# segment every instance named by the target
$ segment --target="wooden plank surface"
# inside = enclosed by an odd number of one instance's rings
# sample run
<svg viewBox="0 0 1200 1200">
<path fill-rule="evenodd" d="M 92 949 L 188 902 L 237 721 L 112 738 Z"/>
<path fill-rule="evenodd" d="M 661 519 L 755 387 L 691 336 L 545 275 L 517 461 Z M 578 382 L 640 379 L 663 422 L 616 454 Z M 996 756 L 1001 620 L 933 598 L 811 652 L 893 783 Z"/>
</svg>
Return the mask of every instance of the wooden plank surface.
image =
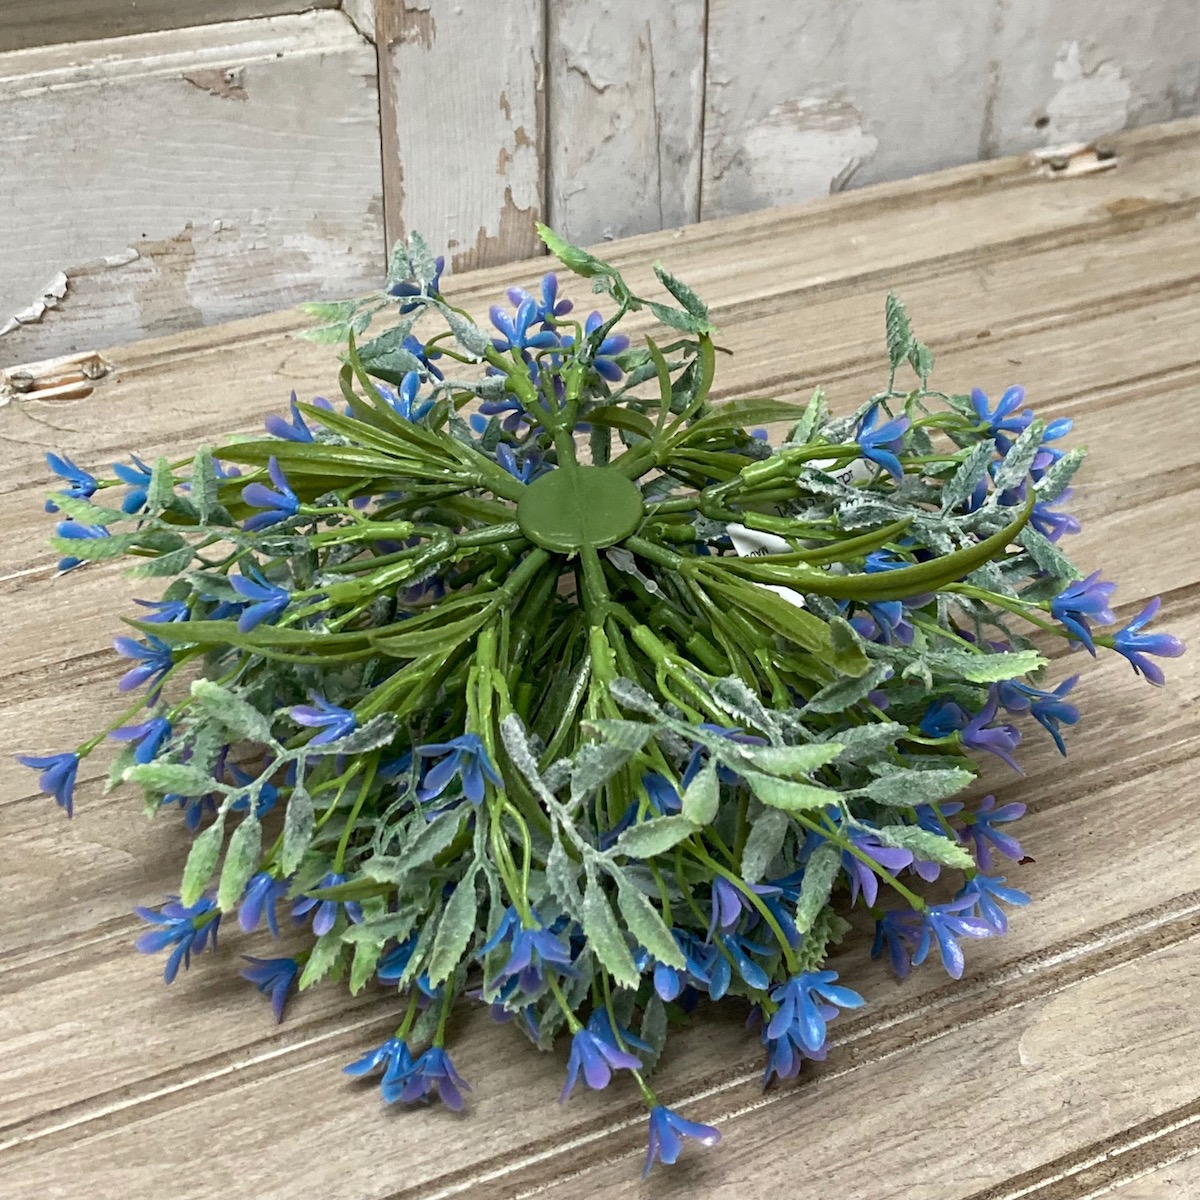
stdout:
<svg viewBox="0 0 1200 1200">
<path fill-rule="evenodd" d="M 38 537 L 43 449 L 62 448 L 92 463 L 255 425 L 295 386 L 311 395 L 331 381 L 329 352 L 294 340 L 288 314 L 105 352 L 116 368 L 85 400 L 62 403 L 16 398 L 1 409 L 0 653 L 17 666 L 0 684 L 0 1097 L 0 1195 L 31 1196 L 495 1197 L 525 1195 L 874 1196 L 882 1172 L 892 1196 L 997 1200 L 1189 1195 L 1200 1138 L 1195 1003 L 1200 977 L 1200 813 L 1193 799 L 1200 675 L 1189 657 L 1169 665 L 1170 690 L 1150 690 L 1120 661 L 1091 664 L 1080 687 L 1085 714 L 1064 765 L 1047 742 L 1034 748 L 1025 780 L 990 772 L 980 784 L 1031 806 L 1020 833 L 1035 860 L 1018 881 L 1036 898 L 1003 940 L 972 945 L 966 979 L 956 986 L 928 969 L 898 986 L 862 957 L 864 930 L 838 963 L 870 1004 L 842 1025 L 830 1062 L 796 1086 L 760 1093 L 757 1046 L 731 1018 L 705 1021 L 676 1040 L 660 1080 L 665 1099 L 725 1125 L 725 1144 L 639 1184 L 644 1121 L 633 1097 L 616 1091 L 555 1103 L 563 1065 L 478 1013 L 462 1017 L 459 1063 L 475 1088 L 464 1120 L 437 1109 L 392 1113 L 339 1076 L 338 1066 L 390 1028 L 394 1000 L 317 989 L 278 1029 L 233 974 L 238 938 L 165 990 L 153 963 L 132 956 L 133 903 L 155 900 L 174 883 L 184 848 L 170 818 L 146 823 L 135 798 L 101 795 L 94 769 L 80 789 L 76 820 L 61 822 L 7 752 L 53 748 L 113 710 L 119 664 L 104 650 L 136 586 L 105 568 L 56 579 Z M 1197 122 L 1126 137 L 1116 171 L 1070 182 L 1043 178 L 1016 160 L 608 248 L 622 264 L 660 257 L 709 296 L 733 359 L 720 363 L 720 393 L 801 393 L 821 378 L 844 409 L 878 379 L 881 291 L 895 285 L 911 302 L 917 331 L 939 351 L 938 379 L 953 389 L 1025 381 L 1040 412 L 1071 415 L 1093 453 L 1074 505 L 1086 525 L 1072 550 L 1119 580 L 1122 617 L 1162 591 L 1166 625 L 1200 643 L 1200 553 L 1194 496 L 1200 461 Z M 455 295 L 479 312 L 510 273 L 531 280 L 544 264 L 459 278 Z"/>
<path fill-rule="evenodd" d="M 385 265 L 375 52 L 341 12 L 318 12 L 0 54 L 0 242 L 6 258 L 0 276 L 0 363 L 8 364 L 221 321 L 318 297 L 331 298 L 377 286 Z M 29 324 L 29 308 L 47 297 L 58 303 Z"/>
</svg>

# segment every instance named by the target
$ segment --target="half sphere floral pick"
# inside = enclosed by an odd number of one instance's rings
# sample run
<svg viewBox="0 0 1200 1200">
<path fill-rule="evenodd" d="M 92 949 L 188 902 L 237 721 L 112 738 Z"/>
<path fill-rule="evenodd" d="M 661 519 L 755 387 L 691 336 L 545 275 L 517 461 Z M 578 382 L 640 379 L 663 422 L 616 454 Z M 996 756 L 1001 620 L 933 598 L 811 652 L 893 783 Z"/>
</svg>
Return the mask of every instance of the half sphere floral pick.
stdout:
<svg viewBox="0 0 1200 1200">
<path fill-rule="evenodd" d="M 441 292 L 442 263 L 418 236 L 395 250 L 385 291 L 364 300 L 312 306 L 315 340 L 343 344 L 338 400 L 297 401 L 255 436 L 176 460 L 115 465 L 112 479 L 51 453 L 61 570 L 128 555 L 139 578 L 171 580 L 115 641 L 131 703 L 116 721 L 70 751 L 21 757 L 70 816 L 80 764 L 108 739 L 120 746 L 108 782 L 139 785 L 149 812 L 178 807 L 192 844 L 178 894 L 151 910 L 137 949 L 166 955 L 166 982 L 215 943 L 228 914 L 254 950 L 290 916 L 305 948 L 270 958 L 247 953 L 244 974 L 282 1017 L 289 995 L 326 979 L 396 992 L 396 1031 L 344 1069 L 378 1077 L 386 1103 L 438 1099 L 457 1111 L 470 1091 L 447 1052 L 456 1003 L 482 1001 L 545 1049 L 569 1040 L 564 1095 L 631 1077 L 649 1109 L 647 1168 L 720 1135 L 661 1104 L 650 1084 L 672 1017 L 693 1012 L 700 997 L 737 1004 L 758 1021 L 768 1083 L 830 1053 L 830 1026 L 864 1001 L 823 964 L 857 906 L 875 919 L 874 946 L 900 976 L 934 955 L 955 979 L 964 973 L 964 942 L 1003 934 L 1009 908 L 1029 902 L 1012 877 L 1023 852 L 1011 831 L 1025 806 L 961 799 L 988 755 L 1017 771 L 1024 737 L 1045 736 L 1064 754 L 1079 674 L 1060 679 L 1041 650 L 1054 635 L 1092 655 L 1115 652 L 1154 685 L 1183 644 L 1152 627 L 1158 600 L 1120 628 L 1110 606 L 1115 585 L 1076 569 L 1059 544 L 1080 525 L 1063 507 L 1084 452 L 1060 448 L 1071 421 L 1038 419 L 1019 388 L 958 396 L 931 388 L 932 355 L 889 294 L 883 387 L 851 413 L 834 417 L 819 390 L 806 405 L 760 398 L 711 403 L 718 335 L 699 296 L 657 264 L 668 301 L 638 297 L 614 267 L 541 228 L 550 251 L 605 298 L 609 312 L 579 316 L 551 272 L 535 294 L 513 287 L 485 330 Z M 619 323 L 640 310 L 666 330 L 634 347 Z"/>
</svg>

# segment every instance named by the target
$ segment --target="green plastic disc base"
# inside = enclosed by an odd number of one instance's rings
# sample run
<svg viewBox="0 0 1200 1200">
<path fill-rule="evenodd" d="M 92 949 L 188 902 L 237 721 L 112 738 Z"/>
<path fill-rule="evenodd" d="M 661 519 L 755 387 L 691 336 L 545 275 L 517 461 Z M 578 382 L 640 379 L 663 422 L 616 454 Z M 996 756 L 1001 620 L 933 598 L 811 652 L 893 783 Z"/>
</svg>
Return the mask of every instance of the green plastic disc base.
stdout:
<svg viewBox="0 0 1200 1200">
<path fill-rule="evenodd" d="M 618 543 L 636 530 L 643 516 L 642 497 L 636 483 L 609 467 L 585 466 L 553 469 L 530 484 L 517 504 L 517 519 L 523 533 L 538 546 L 557 552 L 571 553 L 588 546 L 598 549 Z"/>
</svg>

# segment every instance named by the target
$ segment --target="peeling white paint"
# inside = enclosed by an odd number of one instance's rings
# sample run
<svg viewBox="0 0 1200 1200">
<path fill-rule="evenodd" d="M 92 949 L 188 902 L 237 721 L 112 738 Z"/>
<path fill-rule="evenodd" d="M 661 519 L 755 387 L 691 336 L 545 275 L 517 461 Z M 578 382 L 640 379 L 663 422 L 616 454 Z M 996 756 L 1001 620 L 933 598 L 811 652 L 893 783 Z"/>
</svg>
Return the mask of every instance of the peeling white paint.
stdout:
<svg viewBox="0 0 1200 1200">
<path fill-rule="evenodd" d="M 865 131 L 862 113 L 846 99 L 804 98 L 773 106 L 765 117 L 751 126 L 744 136 L 741 158 L 754 192 L 767 203 L 778 204 L 801 202 L 841 190 L 861 165 L 870 159 L 878 147 L 877 139 Z"/>
<path fill-rule="evenodd" d="M 1074 41 L 1061 44 L 1053 69 L 1053 76 L 1060 85 L 1045 109 L 1050 121 L 1046 134 L 1051 143 L 1085 141 L 1123 129 L 1128 122 L 1131 86 L 1119 66 L 1111 60 L 1101 61 L 1089 71 L 1083 66 L 1080 43 Z"/>
<path fill-rule="evenodd" d="M 40 294 L 28 305 L 11 316 L 0 328 L 0 338 L 23 325 L 38 323 L 47 311 L 57 307 L 67 293 L 69 282 L 67 274 L 60 270 L 41 290 Z"/>
</svg>

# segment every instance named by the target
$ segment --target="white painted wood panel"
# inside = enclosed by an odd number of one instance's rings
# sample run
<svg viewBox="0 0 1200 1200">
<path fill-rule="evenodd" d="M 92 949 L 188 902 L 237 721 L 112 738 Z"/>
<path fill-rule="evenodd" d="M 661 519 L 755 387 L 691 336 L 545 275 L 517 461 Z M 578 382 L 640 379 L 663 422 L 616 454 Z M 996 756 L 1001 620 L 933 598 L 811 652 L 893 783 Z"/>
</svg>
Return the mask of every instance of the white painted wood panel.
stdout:
<svg viewBox="0 0 1200 1200">
<path fill-rule="evenodd" d="M 375 53 L 341 12 L 320 12 L 0 54 L 0 242 L 6 258 L 0 278 L 0 330 L 16 312 L 32 317 L 47 298 L 54 302 L 39 321 L 16 326 L 0 338 L 0 362 L 10 363 L 228 319 L 310 299 L 360 292 L 378 284 L 384 262 Z"/>
<path fill-rule="evenodd" d="M 698 221 L 704 81 L 705 0 L 661 0 L 653 5 L 636 0 L 559 0 L 549 6 L 548 98 L 550 115 L 548 208 L 552 225 L 574 241 L 589 243 Z"/>
<path fill-rule="evenodd" d="M 541 247 L 533 223 L 544 215 L 545 148 L 544 7 L 540 0 L 376 0 L 376 26 L 380 60 L 387 230 L 390 242 L 413 230 L 420 232 L 455 272 L 537 254 Z"/>
</svg>

